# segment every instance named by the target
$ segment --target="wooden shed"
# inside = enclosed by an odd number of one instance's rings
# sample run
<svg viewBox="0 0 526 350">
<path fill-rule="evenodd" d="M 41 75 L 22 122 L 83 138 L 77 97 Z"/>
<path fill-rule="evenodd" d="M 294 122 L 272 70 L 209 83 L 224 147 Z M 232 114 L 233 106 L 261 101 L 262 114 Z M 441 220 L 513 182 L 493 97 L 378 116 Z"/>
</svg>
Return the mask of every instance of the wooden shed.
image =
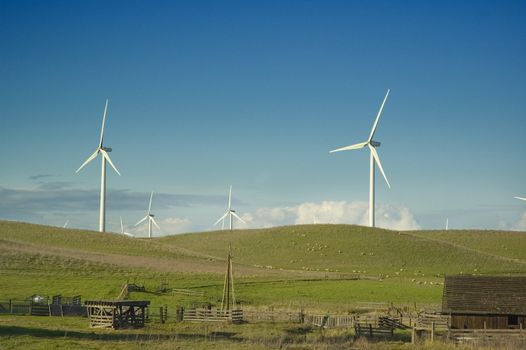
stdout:
<svg viewBox="0 0 526 350">
<path fill-rule="evenodd" d="M 526 276 L 446 276 L 444 285 L 442 307 L 442 313 L 451 315 L 450 327 L 454 329 L 517 329 L 526 327 Z"/>
<path fill-rule="evenodd" d="M 134 327 L 135 328 L 143 327 L 145 323 L 146 310 L 150 302 L 148 301 L 133 301 L 127 300 L 123 301 L 119 300 L 113 301 L 108 300 L 102 301 L 86 301 L 85 304 L 87 308 L 91 327 L 102 328 L 114 328 L 114 329 Z"/>
</svg>

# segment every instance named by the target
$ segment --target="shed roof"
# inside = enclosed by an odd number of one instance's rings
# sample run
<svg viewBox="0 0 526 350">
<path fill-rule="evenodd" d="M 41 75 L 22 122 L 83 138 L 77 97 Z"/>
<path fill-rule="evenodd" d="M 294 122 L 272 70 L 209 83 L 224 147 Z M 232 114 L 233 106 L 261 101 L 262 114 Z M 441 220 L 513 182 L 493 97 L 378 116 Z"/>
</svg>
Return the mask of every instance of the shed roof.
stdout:
<svg viewBox="0 0 526 350">
<path fill-rule="evenodd" d="M 526 315 L 526 276 L 446 276 L 444 285 L 442 305 L 442 313 L 479 314 L 503 314 Z"/>
</svg>

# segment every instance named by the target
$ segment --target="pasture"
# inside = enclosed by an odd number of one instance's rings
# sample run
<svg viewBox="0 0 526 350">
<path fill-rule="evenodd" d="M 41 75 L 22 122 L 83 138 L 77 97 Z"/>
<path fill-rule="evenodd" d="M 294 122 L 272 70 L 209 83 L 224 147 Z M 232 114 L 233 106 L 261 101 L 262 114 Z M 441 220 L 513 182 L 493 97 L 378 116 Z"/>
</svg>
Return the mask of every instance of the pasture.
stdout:
<svg viewBox="0 0 526 350">
<path fill-rule="evenodd" d="M 144 285 L 146 292 L 132 292 L 131 299 L 151 300 L 152 315 L 160 306 L 167 305 L 170 317 L 178 306 L 188 307 L 220 303 L 228 245 L 232 244 L 236 296 L 242 307 L 248 310 L 284 310 L 344 314 L 356 311 L 363 302 L 389 303 L 414 309 L 437 308 L 441 302 L 443 275 L 451 274 L 521 274 L 526 272 L 526 243 L 519 232 L 471 231 L 430 231 L 400 232 L 346 225 L 311 225 L 252 230 L 220 231 L 149 239 L 131 239 L 120 235 L 1 221 L 0 226 L 0 269 L 2 273 L 0 300 L 26 299 L 32 295 L 82 295 L 82 299 L 115 299 L 126 281 Z M 64 317 L 41 317 L 2 315 L 0 319 L 0 337 L 7 348 L 25 347 L 30 348 L 79 347 L 98 349 L 109 343 L 112 348 L 134 348 L 146 344 L 160 349 L 173 348 L 174 342 L 181 348 L 206 348 L 211 341 L 216 348 L 242 349 L 275 348 L 282 347 L 312 349 L 338 348 L 353 338 L 350 330 L 294 330 L 300 326 L 286 322 L 231 325 L 178 324 L 171 322 L 163 325 L 153 322 L 142 330 L 110 331 L 89 329 L 87 319 Z M 387 348 L 411 348 L 399 341 L 407 341 L 409 334 L 403 334 Z M 189 290 L 196 293 L 162 292 L 162 282 L 175 289 Z M 373 350 L 378 344 L 367 344 Z"/>
</svg>

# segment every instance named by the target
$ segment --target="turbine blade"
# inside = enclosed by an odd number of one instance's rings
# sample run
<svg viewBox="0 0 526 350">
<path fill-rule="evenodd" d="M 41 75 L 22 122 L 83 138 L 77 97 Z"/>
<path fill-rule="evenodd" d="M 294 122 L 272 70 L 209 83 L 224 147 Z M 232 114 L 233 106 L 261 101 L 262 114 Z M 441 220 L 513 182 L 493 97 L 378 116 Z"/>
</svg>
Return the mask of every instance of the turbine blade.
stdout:
<svg viewBox="0 0 526 350">
<path fill-rule="evenodd" d="M 66 228 L 69 222 L 69 220 L 66 220 L 66 221 L 63 226 L 63 228 Z"/>
<path fill-rule="evenodd" d="M 234 212 L 232 212 L 232 215 L 245 224 L 247 223 L 239 216 L 239 215 Z"/>
<path fill-rule="evenodd" d="M 106 101 L 103 118 L 102 124 L 100 137 L 99 148 L 101 148 L 103 144 L 104 129 L 106 116 L 107 112 L 108 103 L 108 99 L 106 99 Z"/>
<path fill-rule="evenodd" d="M 526 198 L 522 197 L 513 197 L 520 200 L 526 201 Z"/>
<path fill-rule="evenodd" d="M 152 202 L 153 196 L 153 192 L 152 190 L 149 203 L 148 214 L 150 214 Z"/>
<path fill-rule="evenodd" d="M 101 148 L 100 151 L 104 157 L 109 163 L 114 170 L 116 171 L 119 176 L 121 176 L 120 172 L 117 169 L 111 160 L 111 159 L 108 154 L 105 150 Z"/>
<path fill-rule="evenodd" d="M 214 226 L 218 224 L 220 221 L 225 219 L 228 214 L 228 212 L 226 213 L 221 217 L 214 223 Z"/>
<path fill-rule="evenodd" d="M 372 139 L 376 130 L 378 123 L 386 101 L 390 91 L 390 89 L 388 89 L 380 108 L 374 123 L 368 140 L 369 143 Z"/>
<path fill-rule="evenodd" d="M 137 227 L 135 226 L 137 226 L 149 218 L 149 216 L 146 216 L 143 218 L 133 226 Z"/>
<path fill-rule="evenodd" d="M 382 166 L 380 160 L 379 156 L 376 150 L 373 146 L 369 145 L 369 147 L 378 166 L 389 188 L 390 188 L 390 184 L 386 176 Z"/>
<path fill-rule="evenodd" d="M 330 153 L 349 150 L 360 149 L 364 147 L 369 143 L 367 142 L 363 142 L 361 143 L 355 144 L 348 146 L 347 146 L 333 150 L 330 151 Z"/>
<path fill-rule="evenodd" d="M 127 232 L 123 232 L 123 234 L 129 237 L 133 238 L 136 237 L 132 234 Z"/>
<path fill-rule="evenodd" d="M 150 219 L 156 227 L 160 230 L 161 230 L 161 229 L 153 217 L 150 217 Z"/>
<path fill-rule="evenodd" d="M 75 174 L 79 172 L 82 168 L 90 162 L 97 157 L 98 154 L 100 149 L 97 149 L 76 171 Z"/>
</svg>

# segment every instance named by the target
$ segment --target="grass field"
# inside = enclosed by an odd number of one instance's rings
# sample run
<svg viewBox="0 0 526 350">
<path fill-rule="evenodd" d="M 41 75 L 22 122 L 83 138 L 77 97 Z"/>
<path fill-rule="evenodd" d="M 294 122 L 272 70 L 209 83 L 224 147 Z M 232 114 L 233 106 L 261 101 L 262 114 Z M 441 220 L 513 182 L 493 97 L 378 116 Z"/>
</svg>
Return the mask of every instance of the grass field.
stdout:
<svg viewBox="0 0 526 350">
<path fill-rule="evenodd" d="M 255 307 L 301 309 L 317 312 L 343 313 L 352 311 L 358 302 L 392 302 L 398 305 L 438 305 L 441 301 L 443 276 L 447 274 L 526 274 L 526 240 L 521 232 L 473 231 L 426 231 L 400 232 L 347 225 L 310 225 L 251 230 L 221 231 L 148 239 L 132 239 L 119 235 L 0 221 L 0 266 L 1 276 L 0 299 L 25 299 L 34 294 L 50 296 L 58 294 L 69 296 L 80 294 L 83 299 L 115 299 L 126 281 L 144 285 L 147 293 L 132 293 L 132 298 L 151 300 L 153 308 L 166 304 L 173 311 L 178 304 L 184 306 L 220 303 L 226 254 L 232 245 L 237 298 L 245 308 Z M 208 348 L 206 332 L 214 332 L 218 348 L 253 349 L 273 347 L 289 337 L 286 324 L 220 326 L 212 331 L 203 329 L 201 325 L 151 325 L 143 330 L 121 333 L 89 330 L 85 319 L 69 318 L 43 318 L 24 316 L 0 316 L 0 348 L 78 348 L 99 349 L 101 343 L 111 343 L 112 349 L 140 347 L 144 342 L 156 348 L 173 348 L 175 334 L 180 348 Z M 156 292 L 164 279 L 170 287 L 204 292 L 204 297 Z M 308 349 L 325 349 L 316 331 L 310 330 Z M 333 335 L 343 344 L 350 335 L 344 332 Z M 237 333 L 238 339 L 217 334 Z M 44 346 L 30 345 L 37 340 Z M 391 344 L 395 349 L 403 345 Z"/>
</svg>

